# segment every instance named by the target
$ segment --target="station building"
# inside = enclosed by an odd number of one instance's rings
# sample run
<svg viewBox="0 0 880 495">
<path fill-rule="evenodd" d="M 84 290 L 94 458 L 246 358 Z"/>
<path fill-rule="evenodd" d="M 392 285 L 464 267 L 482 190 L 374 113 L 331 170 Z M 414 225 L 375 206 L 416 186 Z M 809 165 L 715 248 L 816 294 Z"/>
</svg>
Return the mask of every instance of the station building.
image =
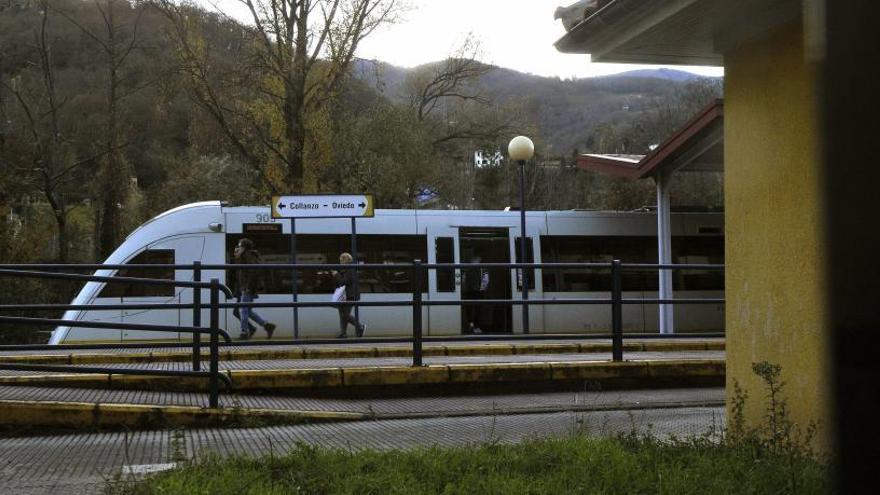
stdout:
<svg viewBox="0 0 880 495">
<path fill-rule="evenodd" d="M 594 2 L 555 45 L 561 52 L 590 54 L 594 62 L 701 65 L 724 66 L 723 147 L 725 218 L 725 259 L 727 382 L 729 395 L 737 384 L 748 393 L 746 420 L 754 425 L 763 421 L 765 388 L 752 370 L 752 363 L 767 361 L 781 366 L 791 417 L 803 428 L 814 420 L 820 425 L 816 446 L 823 450 L 830 449 L 832 415 L 831 372 L 827 341 L 828 298 L 826 293 L 821 160 L 817 61 L 822 48 L 810 10 L 797 0 L 747 0 L 734 2 L 707 0 L 610 0 Z M 581 162 L 596 170 L 603 166 L 603 157 L 582 157 Z M 649 171 L 639 169 L 641 161 L 630 166 L 634 178 Z M 626 171 L 616 163 L 605 163 L 611 170 Z M 712 108 L 721 116 L 721 102 Z"/>
</svg>

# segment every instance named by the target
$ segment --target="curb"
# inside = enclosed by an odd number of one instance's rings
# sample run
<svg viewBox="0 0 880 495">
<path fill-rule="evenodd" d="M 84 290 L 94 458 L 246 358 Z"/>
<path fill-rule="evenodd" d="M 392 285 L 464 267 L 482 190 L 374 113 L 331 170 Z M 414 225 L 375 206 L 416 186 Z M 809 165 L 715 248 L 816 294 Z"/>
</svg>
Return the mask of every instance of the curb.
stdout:
<svg viewBox="0 0 880 495">
<path fill-rule="evenodd" d="M 222 346 L 219 358 L 224 361 L 242 361 L 288 359 L 336 359 L 361 358 L 412 357 L 411 346 L 399 347 L 363 347 L 341 348 L 309 347 L 263 350 L 230 350 Z M 427 345 L 423 347 L 423 356 L 429 357 L 491 355 L 507 355 L 603 353 L 612 351 L 611 343 L 559 343 L 555 344 L 488 344 L 461 346 L 439 345 Z M 61 365 L 184 362 L 192 360 L 192 352 L 175 351 L 125 354 L 45 354 L 0 356 L 0 362 L 11 364 L 57 364 Z M 699 351 L 725 351 L 724 341 L 682 341 L 678 342 L 648 342 L 624 343 L 624 352 L 676 352 Z M 207 362 L 208 353 L 203 346 L 202 359 Z"/>
<path fill-rule="evenodd" d="M 370 414 L 340 411 L 304 411 L 239 408 L 214 409 L 185 406 L 166 406 L 73 402 L 0 400 L 0 415 L 3 419 L 2 426 L 18 426 L 79 429 L 86 428 L 122 428 L 135 430 L 180 427 L 254 427 L 274 425 L 306 424 L 376 420 L 393 420 L 541 414 L 563 412 L 635 411 L 643 410 L 712 407 L 725 407 L 725 401 L 713 400 L 682 402 L 627 403 L 592 405 L 577 404 L 524 408 L 501 408 L 435 412 L 377 413 Z"/>
<path fill-rule="evenodd" d="M 683 383 L 699 379 L 723 379 L 725 375 L 725 359 L 677 359 L 664 360 L 611 362 L 607 361 L 470 364 L 430 365 L 421 367 L 387 366 L 336 368 L 256 370 L 228 370 L 224 372 L 233 382 L 232 392 L 272 390 L 311 392 L 330 389 L 349 390 L 365 388 L 410 386 L 512 384 L 587 381 L 599 384 L 606 381 L 623 380 L 647 382 L 660 381 L 679 381 Z M 0 377 L 0 385 L 49 386 L 53 387 L 200 392 L 207 391 L 208 379 L 201 378 L 98 374 L 61 374 L 57 375 L 21 375 Z"/>
<path fill-rule="evenodd" d="M 246 422 L 281 423 L 285 424 L 350 421 L 369 419 L 367 414 L 350 412 L 273 410 L 267 409 L 215 409 L 186 406 L 166 406 L 48 401 L 44 402 L 0 400 L 0 417 L 4 426 L 30 426 L 72 428 L 97 427 L 123 427 L 141 429 L 175 426 L 247 426 Z"/>
<path fill-rule="evenodd" d="M 380 420 L 405 419 L 418 419 L 486 416 L 505 416 L 539 414 L 562 412 L 590 412 L 613 411 L 632 411 L 666 409 L 696 408 L 703 407 L 725 407 L 726 403 L 722 400 L 707 400 L 688 402 L 655 402 L 643 404 L 628 404 L 578 405 L 541 406 L 529 408 L 511 408 L 477 409 L 438 413 L 424 412 L 398 413 L 382 413 L 370 418 Z"/>
</svg>

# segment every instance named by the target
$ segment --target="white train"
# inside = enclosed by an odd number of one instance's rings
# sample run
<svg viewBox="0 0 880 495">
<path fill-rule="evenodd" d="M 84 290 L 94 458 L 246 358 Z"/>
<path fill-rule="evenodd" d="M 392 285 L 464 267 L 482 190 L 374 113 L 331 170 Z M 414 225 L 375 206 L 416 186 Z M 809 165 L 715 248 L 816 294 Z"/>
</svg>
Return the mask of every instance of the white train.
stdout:
<svg viewBox="0 0 880 495">
<path fill-rule="evenodd" d="M 504 211 L 376 210 L 374 218 L 357 219 L 357 252 L 360 263 L 408 263 L 416 258 L 432 263 L 466 263 L 478 256 L 485 262 L 509 262 L 518 260 L 520 213 Z M 241 237 L 254 240 L 264 263 L 290 263 L 290 222 L 271 218 L 269 207 L 230 207 L 218 201 L 187 204 L 160 214 L 134 231 L 108 258 L 105 264 L 189 264 L 198 260 L 205 264 L 229 264 L 231 252 Z M 625 263 L 656 263 L 656 214 L 649 212 L 527 211 L 527 232 L 535 262 L 576 262 L 621 260 Z M 65 320 L 163 324 L 186 326 L 192 323 L 192 310 L 100 310 L 101 304 L 192 303 L 193 289 L 113 283 L 87 282 L 71 304 L 96 306 L 90 311 L 66 311 Z M 723 263 L 723 213 L 676 213 L 672 215 L 673 263 Z M 570 269 L 544 269 L 530 275 L 530 299 L 579 298 L 608 298 L 611 276 L 607 270 Z M 607 305 L 534 305 L 530 307 L 530 333 L 598 333 L 610 331 L 611 308 Z M 340 252 L 350 251 L 350 219 L 300 219 L 296 223 L 297 263 L 335 263 Z M 165 333 L 58 326 L 49 343 L 189 340 L 190 334 Z M 364 301 L 400 300 L 411 298 L 410 271 L 375 270 L 361 272 L 360 285 Z M 361 307 L 360 318 L 368 324 L 368 336 L 403 336 L 412 334 L 410 307 Z M 676 332 L 723 331 L 723 304 L 675 305 Z M 675 297 L 723 297 L 723 272 L 694 270 L 674 273 Z M 338 332 L 337 312 L 332 307 L 299 308 L 299 337 L 304 338 L 331 338 Z M 430 336 L 462 334 L 464 323 L 460 306 L 433 306 L 423 308 L 424 334 Z M 484 306 L 479 324 L 488 333 L 520 333 L 522 326 L 520 306 Z M 461 300 L 461 270 L 431 270 L 424 300 Z M 298 272 L 299 301 L 329 301 L 333 288 L 327 272 L 305 269 Z M 492 268 L 487 299 L 521 299 L 520 278 L 513 269 Z M 624 332 L 658 332 L 657 305 L 624 305 Z M 291 302 L 291 273 L 287 270 L 267 270 L 265 291 L 256 302 Z M 657 297 L 657 272 L 624 272 L 623 283 L 624 297 Z M 293 338 L 293 310 L 289 308 L 259 308 L 260 315 L 278 325 L 275 338 Z M 130 270 L 118 275 L 192 280 L 192 270 Z M 237 336 L 240 323 L 230 310 L 221 311 L 221 326 Z M 215 278 L 231 283 L 231 272 L 204 269 L 203 280 Z M 114 276 L 116 270 L 98 270 L 95 275 Z"/>
</svg>

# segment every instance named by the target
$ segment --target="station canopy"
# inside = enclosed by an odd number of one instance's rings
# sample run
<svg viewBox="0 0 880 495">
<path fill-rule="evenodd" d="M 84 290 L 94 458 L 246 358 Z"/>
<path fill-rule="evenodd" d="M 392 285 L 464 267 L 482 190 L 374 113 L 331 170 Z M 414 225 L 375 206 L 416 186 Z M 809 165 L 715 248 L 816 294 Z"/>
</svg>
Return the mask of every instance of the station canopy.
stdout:
<svg viewBox="0 0 880 495">
<path fill-rule="evenodd" d="M 704 172 L 723 172 L 723 100 L 718 99 L 705 107 L 665 141 L 646 155 L 596 154 L 584 154 L 579 156 L 577 162 L 578 168 L 602 173 L 631 180 L 657 176 L 658 173 L 667 176 L 679 171 Z"/>
<path fill-rule="evenodd" d="M 803 13 L 803 0 L 641 0 L 595 0 L 588 2 L 581 1 L 561 10 L 570 10 L 582 4 L 582 18 L 570 21 L 566 34 L 554 44 L 561 53 L 590 53 L 592 62 L 605 62 L 677 65 L 723 66 L 723 54 L 752 40 L 758 39 L 775 26 L 798 19 Z"/>
</svg>

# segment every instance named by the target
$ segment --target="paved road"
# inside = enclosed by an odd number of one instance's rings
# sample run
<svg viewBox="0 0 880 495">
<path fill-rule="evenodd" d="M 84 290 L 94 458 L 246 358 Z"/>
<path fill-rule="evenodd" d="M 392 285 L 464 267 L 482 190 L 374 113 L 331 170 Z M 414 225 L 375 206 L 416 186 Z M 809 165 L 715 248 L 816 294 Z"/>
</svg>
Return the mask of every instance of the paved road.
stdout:
<svg viewBox="0 0 880 495">
<path fill-rule="evenodd" d="M 386 413 L 436 410 L 429 416 L 355 422 L 240 429 L 211 429 L 171 431 L 145 431 L 129 433 L 92 433 L 0 438 L 0 487 L 4 493 L 92 493 L 100 490 L 105 482 L 124 472 L 142 472 L 165 467 L 179 454 L 195 458 L 211 451 L 222 455 L 260 455 L 283 452 L 300 442 L 344 449 L 384 449 L 463 445 L 490 441 L 507 442 L 573 434 L 607 435 L 629 431 L 650 432 L 661 437 L 671 435 L 681 437 L 718 432 L 725 422 L 723 407 L 717 402 L 724 397 L 721 389 L 690 389 L 686 390 L 553 394 L 405 399 L 370 403 L 369 408 L 382 408 Z M 343 402 L 354 408 L 366 407 L 364 401 L 336 401 L 325 404 L 336 408 Z M 503 409 L 518 406 L 517 414 L 505 414 Z M 455 411 L 470 412 L 465 416 L 443 416 Z M 553 413 L 541 408 L 549 405 L 557 408 Z M 616 405 L 619 409 L 591 410 Z M 490 404 L 498 412 L 491 413 L 486 410 Z"/>
</svg>

